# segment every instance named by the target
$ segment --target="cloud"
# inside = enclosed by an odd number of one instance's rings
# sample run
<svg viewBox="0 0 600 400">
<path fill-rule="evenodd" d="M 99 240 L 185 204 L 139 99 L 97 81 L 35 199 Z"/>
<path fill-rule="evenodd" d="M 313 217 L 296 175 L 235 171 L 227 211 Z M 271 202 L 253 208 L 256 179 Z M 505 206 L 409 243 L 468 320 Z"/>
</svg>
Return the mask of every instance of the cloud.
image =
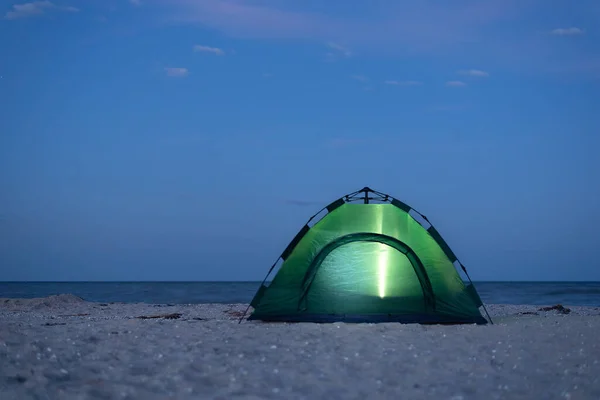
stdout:
<svg viewBox="0 0 600 400">
<path fill-rule="evenodd" d="M 326 45 L 330 50 L 326 55 L 326 61 L 334 61 L 341 57 L 343 58 L 347 58 L 352 56 L 352 52 L 347 48 L 334 42 L 327 42 Z"/>
<path fill-rule="evenodd" d="M 558 28 L 551 31 L 551 34 L 561 36 L 581 35 L 585 32 L 581 29 L 576 27 L 571 27 L 569 28 Z"/>
<path fill-rule="evenodd" d="M 78 12 L 79 9 L 69 6 L 57 6 L 49 1 L 46 0 L 42 1 L 37 1 L 26 3 L 12 5 L 12 10 L 7 12 L 4 17 L 6 19 L 11 20 L 36 16 L 44 14 L 48 10 L 58 10 L 68 12 Z"/>
<path fill-rule="evenodd" d="M 182 68 L 166 67 L 165 69 L 167 76 L 172 77 L 185 77 L 189 75 L 189 70 L 186 68 Z"/>
<path fill-rule="evenodd" d="M 361 75 L 351 75 L 351 78 L 358 81 L 363 82 L 368 82 L 369 80 L 369 78 L 365 76 Z"/>
<path fill-rule="evenodd" d="M 340 17 L 345 7 L 342 3 L 332 4 L 327 12 L 318 12 L 299 11 L 296 2 L 277 0 L 244 1 L 236 0 L 160 0 L 173 11 L 169 17 L 172 21 L 184 23 L 197 23 L 236 38 L 258 38 L 330 40 L 332 54 L 345 53 L 348 57 L 352 52 L 336 43 L 344 43 L 370 51 L 376 50 L 393 51 L 435 50 L 446 51 L 449 45 L 460 45 L 481 41 L 480 30 L 488 30 L 492 24 L 499 24 L 519 15 L 524 8 L 523 1 L 511 0 L 497 1 L 459 0 L 451 2 L 437 2 L 433 0 L 412 1 L 386 1 L 370 2 L 368 16 L 361 18 Z M 364 11 L 364 4 L 358 12 Z"/>
<path fill-rule="evenodd" d="M 336 26 L 331 26 L 329 18 L 316 14 L 282 10 L 274 6 L 251 4 L 237 0 L 172 0 L 163 2 L 173 11 L 170 18 L 173 22 L 190 23 L 198 23 L 202 25 L 225 33 L 232 37 L 245 38 L 303 38 L 310 37 L 314 39 L 335 37 Z"/>
<path fill-rule="evenodd" d="M 5 15 L 5 19 L 15 19 L 29 17 L 37 15 L 43 14 L 45 10 L 54 7 L 53 3 L 46 1 L 36 1 L 30 3 L 16 4 L 12 6 L 13 11 L 8 11 Z"/>
<path fill-rule="evenodd" d="M 404 86 L 417 86 L 422 85 L 422 82 L 412 80 L 406 81 L 387 80 L 383 82 L 387 85 Z"/>
<path fill-rule="evenodd" d="M 466 83 L 465 83 L 461 81 L 448 81 L 447 83 L 446 81 L 446 86 L 451 87 L 461 87 L 466 86 Z"/>
<path fill-rule="evenodd" d="M 469 70 L 462 70 L 458 72 L 459 74 L 464 75 L 475 77 L 488 77 L 489 75 L 489 73 L 485 71 L 475 69 L 471 69 Z"/>
<path fill-rule="evenodd" d="M 132 5 L 139 6 L 142 4 L 141 0 L 129 0 L 129 1 Z"/>
<path fill-rule="evenodd" d="M 353 54 L 352 53 L 349 49 L 343 46 L 333 42 L 329 42 L 325 44 L 331 49 L 338 54 L 342 55 L 345 57 L 349 57 Z"/>
<path fill-rule="evenodd" d="M 225 53 L 222 49 L 214 47 L 212 47 L 201 45 L 195 45 L 193 49 L 195 53 L 196 52 L 205 52 L 212 53 L 216 55 L 221 56 L 225 55 Z"/>
<path fill-rule="evenodd" d="M 463 0 L 441 2 L 436 0 L 402 1 L 381 0 L 361 3 L 350 12 L 344 2 L 329 2 L 318 10 L 301 2 L 286 0 L 142 0 L 146 4 L 154 3 L 160 10 L 155 14 L 166 24 L 189 24 L 237 39 L 270 39 L 319 44 L 329 43 L 340 44 L 353 55 L 371 56 L 436 57 L 440 59 L 451 59 L 460 53 L 464 63 L 480 60 L 495 64 L 496 69 L 511 69 L 521 72 L 526 70 L 536 73 L 558 58 L 556 44 L 548 41 L 551 29 L 546 28 L 543 36 L 532 27 L 544 12 L 543 0 L 503 0 L 497 1 Z M 561 14 L 587 15 L 591 18 L 597 7 L 597 0 L 583 0 L 575 2 L 562 2 L 551 10 Z M 344 58 L 342 52 L 329 47 L 326 61 L 332 61 Z M 584 57 L 581 50 L 570 59 Z"/>
</svg>

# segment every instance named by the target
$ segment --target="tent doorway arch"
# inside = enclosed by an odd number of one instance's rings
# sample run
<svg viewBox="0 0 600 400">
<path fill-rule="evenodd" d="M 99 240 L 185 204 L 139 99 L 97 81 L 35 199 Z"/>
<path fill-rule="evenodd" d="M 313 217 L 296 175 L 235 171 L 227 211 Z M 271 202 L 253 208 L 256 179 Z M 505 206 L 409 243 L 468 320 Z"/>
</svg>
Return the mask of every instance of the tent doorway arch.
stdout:
<svg viewBox="0 0 600 400">
<path fill-rule="evenodd" d="M 397 272 L 403 272 L 397 269 L 407 269 L 403 264 L 409 264 L 415 274 L 411 276 L 417 280 L 421 290 L 424 311 L 431 312 L 435 311 L 435 298 L 429 278 L 421 261 L 414 251 L 405 243 L 393 237 L 382 234 L 362 232 L 341 236 L 330 242 L 314 257 L 304 276 L 302 283 L 302 292 L 298 306 L 298 311 L 309 311 L 308 297 L 319 272 L 330 256 L 338 250 L 345 251 L 347 257 L 355 253 L 365 255 L 364 251 L 353 251 L 357 244 L 379 244 L 384 256 L 381 266 L 389 265 L 389 257 L 395 253 L 409 262 L 403 263 L 397 258 L 395 264 Z M 379 278 L 379 299 L 373 295 L 359 290 L 358 294 L 363 304 L 367 297 L 380 302 L 385 302 L 385 289 L 383 292 L 381 287 L 386 285 L 386 278 Z M 363 270 L 356 271 L 348 270 L 340 273 L 365 275 Z M 395 273 L 396 280 L 409 278 L 406 273 L 402 279 Z M 394 282 L 394 283 L 406 286 L 407 282 Z M 343 276 L 338 274 L 338 280 L 343 281 Z M 397 289 L 392 296 L 400 294 Z M 327 282 L 325 286 L 330 286 L 332 282 Z M 354 268 L 360 267 L 354 262 Z M 375 275 L 381 276 L 382 271 Z M 339 256 L 344 257 L 344 253 Z M 373 276 L 373 274 L 366 275 Z"/>
</svg>

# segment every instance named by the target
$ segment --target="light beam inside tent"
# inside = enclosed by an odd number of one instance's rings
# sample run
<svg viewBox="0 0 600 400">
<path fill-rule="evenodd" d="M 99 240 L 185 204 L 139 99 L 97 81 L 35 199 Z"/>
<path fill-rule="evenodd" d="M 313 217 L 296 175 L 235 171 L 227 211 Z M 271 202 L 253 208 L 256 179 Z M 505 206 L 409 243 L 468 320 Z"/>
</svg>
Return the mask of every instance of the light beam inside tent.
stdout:
<svg viewBox="0 0 600 400">
<path fill-rule="evenodd" d="M 388 253 L 388 249 L 386 245 L 381 243 L 377 246 L 381 247 L 378 253 L 378 287 L 379 297 L 383 299 L 385 296 L 386 275 L 387 271 L 387 264 L 389 260 Z M 383 233 L 383 214 L 378 212 L 377 217 L 378 233 Z"/>
<path fill-rule="evenodd" d="M 386 280 L 388 260 L 389 260 L 388 253 L 389 250 L 385 244 L 379 244 L 380 248 L 378 259 L 378 285 L 379 297 L 383 299 L 385 296 L 386 290 Z"/>
</svg>

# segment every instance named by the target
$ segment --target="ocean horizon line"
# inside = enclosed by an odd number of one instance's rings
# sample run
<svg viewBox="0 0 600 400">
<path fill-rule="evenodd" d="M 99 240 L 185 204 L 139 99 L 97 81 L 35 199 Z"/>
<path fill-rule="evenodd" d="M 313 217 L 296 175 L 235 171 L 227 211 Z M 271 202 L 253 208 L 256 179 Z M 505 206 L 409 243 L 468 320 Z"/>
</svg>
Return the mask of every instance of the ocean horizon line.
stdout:
<svg viewBox="0 0 600 400">
<path fill-rule="evenodd" d="M 264 281 L 261 279 L 259 280 L 0 280 L 0 283 L 260 283 Z M 475 283 L 600 283 L 600 280 L 471 280 Z M 265 281 L 270 283 L 270 280 Z M 462 279 L 466 282 L 469 281 Z"/>
</svg>

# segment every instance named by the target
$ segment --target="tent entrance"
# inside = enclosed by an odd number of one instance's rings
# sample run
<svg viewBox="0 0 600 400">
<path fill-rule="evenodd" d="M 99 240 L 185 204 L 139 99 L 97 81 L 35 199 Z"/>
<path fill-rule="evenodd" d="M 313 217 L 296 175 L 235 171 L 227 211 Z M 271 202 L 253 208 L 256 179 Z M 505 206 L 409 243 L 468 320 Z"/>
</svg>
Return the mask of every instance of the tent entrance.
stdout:
<svg viewBox="0 0 600 400">
<path fill-rule="evenodd" d="M 431 285 L 421 262 L 412 249 L 402 242 L 389 236 L 370 233 L 356 233 L 337 238 L 322 249 L 313 259 L 304 277 L 298 311 L 310 313 L 329 314 L 374 314 L 427 313 L 435 310 L 435 302 Z"/>
</svg>

